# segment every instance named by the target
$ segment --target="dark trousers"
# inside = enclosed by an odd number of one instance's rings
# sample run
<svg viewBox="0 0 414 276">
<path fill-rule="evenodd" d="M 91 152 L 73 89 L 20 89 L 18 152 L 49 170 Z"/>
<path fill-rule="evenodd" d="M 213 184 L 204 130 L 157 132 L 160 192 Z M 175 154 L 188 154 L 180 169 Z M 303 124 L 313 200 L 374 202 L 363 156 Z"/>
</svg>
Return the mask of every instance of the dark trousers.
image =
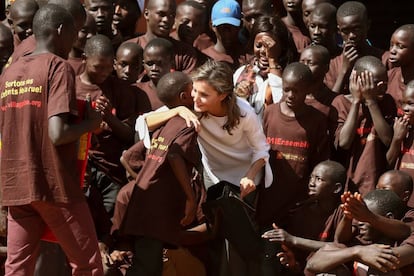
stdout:
<svg viewBox="0 0 414 276">
<path fill-rule="evenodd" d="M 162 276 L 163 266 L 163 242 L 147 237 L 139 236 L 134 238 L 134 251 L 135 251 L 131 267 L 127 270 L 126 276 Z"/>
</svg>

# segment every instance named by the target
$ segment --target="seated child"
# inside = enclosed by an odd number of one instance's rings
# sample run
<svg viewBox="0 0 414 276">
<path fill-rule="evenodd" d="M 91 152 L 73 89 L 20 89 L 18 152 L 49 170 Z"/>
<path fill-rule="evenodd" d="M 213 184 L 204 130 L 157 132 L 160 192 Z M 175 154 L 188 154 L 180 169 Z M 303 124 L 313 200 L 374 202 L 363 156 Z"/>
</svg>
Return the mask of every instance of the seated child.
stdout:
<svg viewBox="0 0 414 276">
<path fill-rule="evenodd" d="M 305 265 L 306 256 L 311 252 L 317 250 L 326 244 L 325 242 L 333 241 L 336 227 L 342 217 L 342 211 L 339 206 L 340 204 L 340 199 L 346 180 L 346 169 L 338 162 L 326 160 L 320 163 L 313 169 L 309 181 L 309 199 L 297 204 L 297 208 L 290 211 L 287 226 L 283 229 L 273 224 L 274 229 L 264 233 L 262 237 L 272 242 L 281 243 L 293 251 L 296 262 L 288 262 L 284 263 L 291 270 L 302 271 Z M 284 253 L 279 254 L 280 259 L 286 257 Z"/>
<path fill-rule="evenodd" d="M 351 261 L 354 262 L 354 275 L 371 275 L 377 269 L 385 273 L 396 268 L 398 260 L 391 248 L 394 241 L 384 236 L 373 228 L 369 223 L 360 223 L 358 226 L 362 237 L 362 241 L 378 244 L 364 245 L 358 245 L 351 247 L 343 247 L 334 244 L 325 246 L 319 250 L 308 260 L 307 269 L 315 273 L 328 272 Z M 402 217 L 404 210 L 404 204 L 400 198 L 393 192 L 388 190 L 375 190 L 370 192 L 364 197 L 364 201 L 370 211 L 380 216 L 398 219 Z M 384 265 L 389 261 L 392 265 Z"/>
</svg>

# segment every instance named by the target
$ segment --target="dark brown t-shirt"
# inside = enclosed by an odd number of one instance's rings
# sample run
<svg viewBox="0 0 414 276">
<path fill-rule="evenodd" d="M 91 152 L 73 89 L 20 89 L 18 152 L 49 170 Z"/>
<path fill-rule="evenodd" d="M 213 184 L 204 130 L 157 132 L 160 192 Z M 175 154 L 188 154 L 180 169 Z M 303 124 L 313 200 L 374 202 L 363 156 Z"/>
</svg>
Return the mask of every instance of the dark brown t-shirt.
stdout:
<svg viewBox="0 0 414 276">
<path fill-rule="evenodd" d="M 174 39 L 170 37 L 164 39 L 168 39 L 173 45 L 175 53 L 175 69 L 178 71 L 182 71 L 186 73 L 189 73 L 196 68 L 197 64 L 197 53 L 193 47 L 183 42 Z M 147 41 L 145 35 L 144 35 L 128 40 L 128 42 L 133 42 L 139 44 L 144 49 L 149 41 Z"/>
<path fill-rule="evenodd" d="M 375 189 L 376 183 L 379 177 L 386 169 L 386 154 L 387 148 L 379 138 L 374 126 L 371 116 L 367 107 L 361 106 L 358 112 L 356 135 L 349 150 L 344 150 L 346 164 L 344 164 L 348 171 L 347 173 L 349 188 L 353 189 L 357 188 L 362 195 L 364 195 L 371 190 Z M 334 99 L 332 105 L 337 110 L 338 118 L 338 122 L 335 134 L 335 145 L 339 148 L 339 135 L 346 120 L 352 104 L 350 100 L 345 95 L 340 95 Z M 385 94 L 382 100 L 377 103 L 385 120 L 391 125 L 396 115 L 396 105 L 391 95 Z"/>
<path fill-rule="evenodd" d="M 5 67 L 6 68 L 16 61 L 21 57 L 32 53 L 35 50 L 36 46 L 36 41 L 34 35 L 31 35 L 24 40 L 16 46 L 15 46 L 14 50 Z"/>
<path fill-rule="evenodd" d="M 57 146 L 53 145 L 48 134 L 48 121 L 50 117 L 66 113 L 77 115 L 74 74 L 73 70 L 67 62 L 58 56 L 48 53 L 31 56 L 24 56 L 14 63 L 3 73 L 0 83 L 1 98 L 0 103 L 0 126 L 2 145 L 2 153 L 1 158 L 2 168 L 1 172 L 2 206 L 24 205 L 39 200 L 55 202 L 74 202 L 84 200 L 84 196 L 80 188 L 79 178 L 77 170 L 77 149 L 76 142 Z"/>
<path fill-rule="evenodd" d="M 151 148 L 147 154 L 144 165 L 137 178 L 137 185 L 132 193 L 125 219 L 122 225 L 122 232 L 132 235 L 142 235 L 158 239 L 173 244 L 179 244 L 182 231 L 180 221 L 183 217 L 186 197 L 169 163 L 168 158 L 168 154 L 175 154 L 180 156 L 185 160 L 187 168 L 187 173 L 191 176 L 193 168 L 198 166 L 201 158 L 197 143 L 197 137 L 194 128 L 188 128 L 182 118 L 178 117 L 174 117 L 168 123 L 153 134 Z"/>
<path fill-rule="evenodd" d="M 108 98 L 112 105 L 113 109 L 113 114 L 121 121 L 129 126 L 133 129 L 137 116 L 142 113 L 148 111 L 148 108 L 143 108 L 141 98 L 145 98 L 145 93 L 137 90 L 137 88 L 113 76 L 108 77 L 102 84 L 96 85 L 92 85 L 86 84 L 81 81 L 79 76 L 76 77 L 76 86 L 77 98 L 84 100 L 87 94 L 91 94 L 91 100 L 95 101 L 99 96 L 104 95 Z M 113 133 L 111 129 L 106 129 L 96 132 L 93 136 L 91 146 L 89 153 L 90 160 L 117 183 L 122 185 L 126 183 L 125 171 L 119 160 L 123 151 L 132 145 L 133 138 L 131 136 L 131 143 L 126 143 L 120 139 Z"/>
<path fill-rule="evenodd" d="M 304 48 L 311 44 L 311 40 L 308 36 L 304 35 L 298 27 L 293 25 L 288 24 L 287 25 L 285 21 L 284 22 L 288 30 L 291 34 L 296 47 L 297 52 L 300 53 L 302 52 Z"/>
<path fill-rule="evenodd" d="M 271 166 L 273 174 L 273 184 L 259 193 L 258 210 L 258 217 L 261 224 L 268 225 L 276 221 L 280 225 L 286 216 L 288 211 L 298 202 L 303 200 L 307 197 L 308 187 L 308 178 L 314 166 L 321 161 L 326 160 L 329 156 L 327 118 L 321 113 L 312 107 L 305 105 L 303 112 L 295 118 L 286 116 L 281 112 L 279 103 L 266 107 L 264 115 L 264 130 L 267 140 L 271 147 L 269 162 Z"/>
<path fill-rule="evenodd" d="M 401 147 L 401 152 L 395 166 L 395 169 L 403 171 L 407 173 L 412 177 L 414 178 L 414 133 L 411 129 L 407 135 L 407 136 L 403 141 Z M 411 194 L 410 200 L 409 201 L 407 205 L 413 208 L 414 204 L 414 194 Z"/>
<path fill-rule="evenodd" d="M 157 91 L 153 86 L 151 81 L 146 81 L 144 82 L 138 82 L 137 81 L 136 86 L 144 92 L 149 100 L 150 104 L 151 110 L 155 110 L 165 105 L 162 101 L 158 98 Z"/>
<path fill-rule="evenodd" d="M 74 69 L 75 75 L 80 75 L 85 69 L 85 63 L 84 63 L 82 58 L 73 58 L 69 57 L 67 60 L 68 62 L 72 67 Z"/>
<path fill-rule="evenodd" d="M 243 53 L 237 54 L 239 51 L 235 49 L 234 51 L 235 55 L 230 55 L 218 52 L 218 51 L 214 49 L 215 45 L 213 45 L 209 47 L 202 50 L 202 53 L 207 57 L 211 59 L 216 61 L 220 61 L 228 63 L 233 70 L 237 70 L 240 66 L 247 63 L 246 55 Z M 239 45 L 239 49 L 243 47 Z"/>
<path fill-rule="evenodd" d="M 388 86 L 387 93 L 391 95 L 394 99 L 397 105 L 399 114 L 403 114 L 403 112 L 401 106 L 402 95 L 404 91 L 406 88 L 406 84 L 403 80 L 401 69 L 400 67 L 396 67 L 391 69 L 388 71 Z"/>
</svg>

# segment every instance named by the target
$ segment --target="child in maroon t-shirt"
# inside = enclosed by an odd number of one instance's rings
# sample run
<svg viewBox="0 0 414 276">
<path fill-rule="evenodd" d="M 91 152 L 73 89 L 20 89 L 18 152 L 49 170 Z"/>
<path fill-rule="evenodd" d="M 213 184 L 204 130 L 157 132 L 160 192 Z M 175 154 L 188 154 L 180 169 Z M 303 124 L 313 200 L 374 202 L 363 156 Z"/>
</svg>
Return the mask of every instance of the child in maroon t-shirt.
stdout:
<svg viewBox="0 0 414 276">
<path fill-rule="evenodd" d="M 151 104 L 151 110 L 155 110 L 165 105 L 159 98 L 157 94 L 156 88 L 157 84 L 161 77 L 173 70 L 174 66 L 174 51 L 173 44 L 169 41 L 163 38 L 154 38 L 148 43 L 144 49 L 143 60 L 144 71 L 146 75 L 143 77 L 141 81 L 137 83 L 137 86 L 143 90 L 147 95 Z"/>
<path fill-rule="evenodd" d="M 197 205 L 191 185 L 191 171 L 200 164 L 201 156 L 198 150 L 194 127 L 188 128 L 184 120 L 179 117 L 174 117 L 152 135 L 151 147 L 147 152 L 145 160 L 135 181 L 127 185 L 119 194 L 114 218 L 120 228 L 120 233 L 134 236 L 135 242 L 134 265 L 130 268 L 131 272 L 140 270 L 144 267 L 152 271 L 153 275 L 161 275 L 162 267 L 162 250 L 165 245 L 172 244 L 179 245 L 183 243 L 184 228 L 194 221 Z M 181 105 L 192 106 L 192 99 L 190 95 L 192 86 L 190 78 L 181 72 L 176 72 L 165 75 L 158 84 L 157 89 L 159 97 L 170 107 Z M 149 244 L 147 248 L 142 247 L 144 243 Z"/>
<path fill-rule="evenodd" d="M 390 167 L 395 167 L 395 168 L 406 172 L 413 177 L 414 175 L 414 135 L 412 127 L 414 123 L 414 81 L 410 81 L 407 86 L 402 95 L 401 106 L 403 110 L 404 114 L 403 116 L 395 119 L 394 126 L 394 134 L 389 148 L 387 152 L 387 161 Z M 414 198 L 410 197 L 409 206 L 414 206 Z"/>
<path fill-rule="evenodd" d="M 271 147 L 270 154 L 270 162 L 274 176 L 273 184 L 260 192 L 258 203 L 258 216 L 261 226 L 269 226 L 274 222 L 281 226 L 284 219 L 287 215 L 287 211 L 293 207 L 295 203 L 307 198 L 307 182 L 312 168 L 319 162 L 328 158 L 329 154 L 327 120 L 323 114 L 311 106 L 305 104 L 307 89 L 312 84 L 312 73 L 306 65 L 296 62 L 287 66 L 282 76 L 284 93 L 282 102 L 270 105 L 265 110 L 264 121 L 263 125 L 267 140 Z"/>
<path fill-rule="evenodd" d="M 402 26 L 395 30 L 391 38 L 390 45 L 390 54 L 388 58 L 388 61 L 393 68 L 388 73 L 389 80 L 388 85 L 388 93 L 392 95 L 396 102 L 399 109 L 399 113 L 403 113 L 401 109 L 401 101 L 403 92 L 410 81 L 414 79 L 414 24 L 408 24 Z"/>
<path fill-rule="evenodd" d="M 87 41 L 85 48 L 85 54 L 86 62 L 85 71 L 80 75 L 76 79 L 77 98 L 84 99 L 86 93 L 91 95 L 92 101 L 96 102 L 96 108 L 100 111 L 102 118 L 101 128 L 92 135 L 91 148 L 89 152 L 89 159 L 88 163 L 90 176 L 90 184 L 96 185 L 104 196 L 104 201 L 107 211 L 111 213 L 114 205 L 117 191 L 127 182 L 125 175 L 125 171 L 119 160 L 123 151 L 132 145 L 134 138 L 133 126 L 136 118 L 140 112 L 146 112 L 149 110 L 142 106 L 142 99 L 146 97 L 145 93 L 133 90 L 134 87 L 128 83 L 118 79 L 112 75 L 114 57 L 111 42 L 108 38 L 102 35 L 95 35 Z"/>
<path fill-rule="evenodd" d="M 344 159 L 344 164 L 348 169 L 348 178 L 347 189 L 353 190 L 358 189 L 361 194 L 365 195 L 368 191 L 373 190 L 379 177 L 386 170 L 386 151 L 392 139 L 392 129 L 391 124 L 396 114 L 396 106 L 394 101 L 390 95 L 385 93 L 387 89 L 387 72 L 385 67 L 378 58 L 371 56 L 365 56 L 356 61 L 350 80 L 350 87 L 351 95 L 340 95 L 334 99 L 332 104 L 336 109 L 338 113 L 337 128 L 335 134 L 335 146 L 342 151 Z"/>
<path fill-rule="evenodd" d="M 272 242 L 282 243 L 293 251 L 296 262 L 284 262 L 283 257 L 287 261 L 285 253 L 277 254 L 283 264 L 287 265 L 290 270 L 302 271 L 305 265 L 305 259 L 309 252 L 315 251 L 325 245 L 325 242 L 334 241 L 334 236 L 336 227 L 342 217 L 342 212 L 339 207 L 340 203 L 340 196 L 345 185 L 346 177 L 346 169 L 339 163 L 327 160 L 320 163 L 313 169 L 309 181 L 309 199 L 297 204 L 297 207 L 289 212 L 288 224 L 285 229 L 279 228 L 276 224 L 272 224 L 274 229 L 264 233 L 262 237 Z"/>
<path fill-rule="evenodd" d="M 114 64 L 115 71 L 118 78 L 123 80 L 131 84 L 135 84 L 139 77 L 142 72 L 143 66 L 143 51 L 142 47 L 135 43 L 129 42 L 123 42 L 118 48 L 116 54 L 116 58 Z"/>
</svg>

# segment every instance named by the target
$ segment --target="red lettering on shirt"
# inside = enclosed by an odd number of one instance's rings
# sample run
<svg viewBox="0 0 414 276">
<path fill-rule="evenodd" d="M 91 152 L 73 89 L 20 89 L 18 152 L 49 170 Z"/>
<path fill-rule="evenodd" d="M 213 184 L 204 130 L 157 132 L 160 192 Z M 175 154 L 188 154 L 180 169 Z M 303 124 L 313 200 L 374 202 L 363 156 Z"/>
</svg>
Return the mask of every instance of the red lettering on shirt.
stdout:
<svg viewBox="0 0 414 276">
<path fill-rule="evenodd" d="M 300 148 L 309 148 L 310 146 L 308 142 L 309 141 L 296 141 L 286 140 L 282 138 L 278 137 L 267 137 L 266 140 L 268 144 L 275 145 L 279 145 L 291 147 Z"/>
</svg>

